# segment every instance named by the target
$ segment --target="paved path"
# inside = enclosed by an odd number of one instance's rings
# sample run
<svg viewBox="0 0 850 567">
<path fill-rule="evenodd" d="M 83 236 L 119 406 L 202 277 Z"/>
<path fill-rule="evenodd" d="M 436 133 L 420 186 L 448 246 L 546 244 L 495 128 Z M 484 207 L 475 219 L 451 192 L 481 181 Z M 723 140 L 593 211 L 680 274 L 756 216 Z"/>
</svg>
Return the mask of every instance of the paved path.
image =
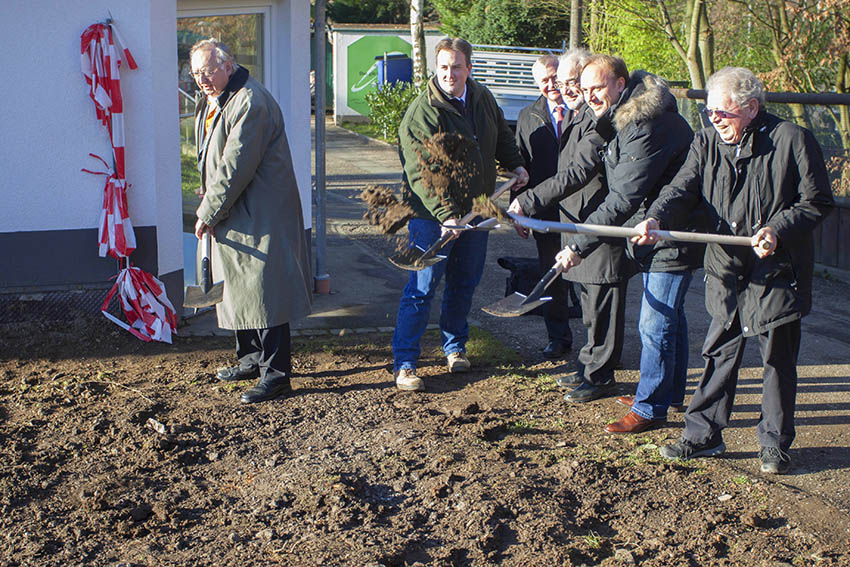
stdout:
<svg viewBox="0 0 850 567">
<path fill-rule="evenodd" d="M 331 295 L 315 295 L 313 315 L 292 325 L 297 333 L 321 336 L 343 332 L 392 332 L 401 289 L 408 275 L 390 264 L 386 258 L 396 245 L 362 221 L 363 206 L 357 196 L 367 184 L 387 184 L 399 187 L 400 169 L 396 148 L 352 133 L 327 122 L 327 202 L 328 218 L 326 267 L 330 275 Z M 850 437 L 847 433 L 850 422 L 850 285 L 818 276 L 814 285 L 814 310 L 804 319 L 798 402 L 798 436 L 794 449 L 795 469 L 787 482 L 822 494 L 846 510 L 850 510 L 850 475 Z M 475 297 L 471 319 L 522 354 L 531 363 L 543 361 L 538 350 L 546 343 L 542 320 L 536 317 L 501 319 L 484 314 L 479 308 L 503 297 L 507 272 L 496 265 L 496 259 L 502 255 L 534 257 L 534 242 L 520 240 L 511 229 L 491 233 L 486 272 Z M 748 341 L 732 423 L 725 435 L 730 458 L 742 460 L 741 467 L 749 471 L 756 467 L 753 457 L 758 450 L 754 427 L 760 412 L 760 360 L 757 341 Z M 702 271 L 696 274 L 686 300 L 690 334 L 689 395 L 693 389 L 703 365 L 699 350 L 709 322 L 703 303 Z M 626 346 L 618 381 L 636 382 L 640 350 L 637 323 L 641 286 L 639 278 L 630 281 L 626 328 Z M 216 332 L 214 317 L 208 313 L 190 321 L 181 334 L 210 334 Z M 582 329 L 578 323 L 572 326 L 576 345 L 582 345 Z M 562 372 L 572 368 L 572 361 L 552 365 L 552 372 Z M 437 322 L 438 309 L 432 310 L 432 324 Z"/>
</svg>

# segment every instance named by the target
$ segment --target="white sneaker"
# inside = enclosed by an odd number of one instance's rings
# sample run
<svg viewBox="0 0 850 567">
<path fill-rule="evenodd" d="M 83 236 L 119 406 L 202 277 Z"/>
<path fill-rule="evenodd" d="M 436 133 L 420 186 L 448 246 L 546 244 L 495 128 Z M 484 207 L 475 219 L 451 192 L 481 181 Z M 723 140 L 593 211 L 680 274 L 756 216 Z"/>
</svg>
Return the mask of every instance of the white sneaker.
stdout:
<svg viewBox="0 0 850 567">
<path fill-rule="evenodd" d="M 464 352 L 454 352 L 447 355 L 447 360 L 448 368 L 450 373 L 458 373 L 467 372 L 471 366 L 470 362 L 466 357 Z"/>
<path fill-rule="evenodd" d="M 424 383 L 416 374 L 415 369 L 402 368 L 395 373 L 395 380 L 397 388 L 404 391 L 424 391 L 425 387 Z"/>
</svg>

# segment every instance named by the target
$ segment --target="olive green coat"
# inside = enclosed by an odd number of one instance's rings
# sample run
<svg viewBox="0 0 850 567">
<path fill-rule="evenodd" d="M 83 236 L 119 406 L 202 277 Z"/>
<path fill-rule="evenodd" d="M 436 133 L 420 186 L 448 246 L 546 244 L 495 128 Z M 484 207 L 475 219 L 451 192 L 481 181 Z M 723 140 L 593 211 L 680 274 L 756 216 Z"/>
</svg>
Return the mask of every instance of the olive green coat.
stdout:
<svg viewBox="0 0 850 567">
<path fill-rule="evenodd" d="M 247 70 L 238 66 L 224 91 L 218 98 L 220 108 L 205 139 L 203 129 L 208 104 L 203 96 L 196 107 L 195 122 L 198 159 L 203 197 L 196 216 L 214 229 L 212 268 L 215 281 L 224 281 L 224 298 L 217 308 L 218 323 L 221 328 L 237 330 L 271 328 L 308 315 L 311 307 L 311 274 L 300 199 L 281 111 L 270 93 L 248 75 Z"/>
<path fill-rule="evenodd" d="M 427 87 L 410 105 L 399 127 L 400 157 L 403 168 L 404 199 L 412 207 L 415 217 L 441 221 L 454 217 L 460 217 L 471 211 L 473 199 L 480 195 L 489 195 L 494 191 L 496 178 L 496 162 L 510 172 L 525 163 L 516 145 L 514 134 L 505 120 L 501 109 L 488 89 L 471 78 L 467 80 L 467 103 L 474 126 L 449 103 L 445 94 L 438 88 L 436 77 L 428 81 Z M 475 141 L 475 151 L 470 157 L 474 164 L 466 164 L 479 173 L 467 190 L 447 195 L 442 199 L 436 196 L 423 184 L 420 160 L 429 156 L 422 142 L 440 132 L 457 134 Z"/>
</svg>

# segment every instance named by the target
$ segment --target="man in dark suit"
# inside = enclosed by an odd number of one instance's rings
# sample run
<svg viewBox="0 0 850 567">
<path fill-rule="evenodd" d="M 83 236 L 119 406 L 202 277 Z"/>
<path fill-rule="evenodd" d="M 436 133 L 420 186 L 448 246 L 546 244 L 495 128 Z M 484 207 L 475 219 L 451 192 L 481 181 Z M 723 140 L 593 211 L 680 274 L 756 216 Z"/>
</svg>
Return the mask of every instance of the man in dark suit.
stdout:
<svg viewBox="0 0 850 567">
<path fill-rule="evenodd" d="M 531 69 L 540 93 L 538 99 L 523 109 L 517 118 L 516 141 L 525 162 L 525 166 L 529 174 L 529 183 L 522 190 L 512 190 L 511 201 L 526 189 L 531 189 L 557 173 L 558 156 L 561 145 L 563 126 L 569 119 L 570 112 L 557 86 L 558 56 L 547 54 L 538 58 Z M 544 357 L 551 359 L 560 359 L 572 348 L 572 337 L 569 325 L 568 299 L 569 283 L 562 278 L 557 278 L 546 291 L 553 297 L 544 307 L 544 321 L 548 336 L 548 343 L 543 350 Z M 556 233 L 534 233 L 541 272 L 545 272 L 554 264 L 555 256 L 561 249 L 560 235 Z M 553 204 L 534 216 L 539 219 L 557 221 L 559 217 L 557 204 Z"/>
</svg>

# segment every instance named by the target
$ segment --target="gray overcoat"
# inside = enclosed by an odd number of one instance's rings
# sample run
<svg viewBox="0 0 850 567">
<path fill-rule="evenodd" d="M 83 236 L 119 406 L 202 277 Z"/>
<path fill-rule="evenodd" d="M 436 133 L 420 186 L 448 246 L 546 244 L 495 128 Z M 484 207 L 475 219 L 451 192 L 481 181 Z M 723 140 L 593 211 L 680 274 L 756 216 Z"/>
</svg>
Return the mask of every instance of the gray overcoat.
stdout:
<svg viewBox="0 0 850 567">
<path fill-rule="evenodd" d="M 308 315 L 311 308 L 311 274 L 300 200 L 281 111 L 270 93 L 238 66 L 218 100 L 220 111 L 216 113 L 208 134 L 204 138 L 204 121 L 208 108 L 206 97 L 201 97 L 195 111 L 195 129 L 203 197 L 196 216 L 215 230 L 212 262 L 214 281 L 224 281 L 224 298 L 217 308 L 218 325 L 222 328 L 236 330 L 271 328 Z"/>
</svg>

